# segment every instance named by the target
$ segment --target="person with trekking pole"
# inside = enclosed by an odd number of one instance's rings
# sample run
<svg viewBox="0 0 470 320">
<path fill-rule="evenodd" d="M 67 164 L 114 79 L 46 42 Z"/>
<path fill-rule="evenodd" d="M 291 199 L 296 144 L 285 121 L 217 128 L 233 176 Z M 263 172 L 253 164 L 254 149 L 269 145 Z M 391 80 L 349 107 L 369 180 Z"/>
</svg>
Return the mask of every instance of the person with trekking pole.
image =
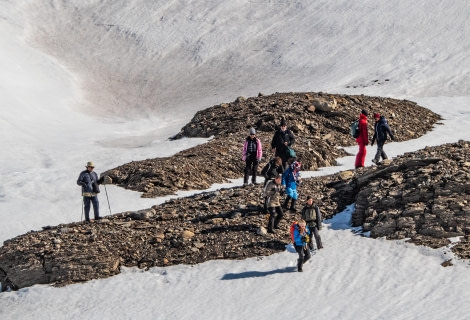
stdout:
<svg viewBox="0 0 470 320">
<path fill-rule="evenodd" d="M 97 174 L 94 170 L 95 166 L 93 162 L 88 162 L 86 166 L 86 170 L 82 171 L 79 176 L 77 180 L 77 185 L 82 186 L 82 191 L 83 203 L 85 218 L 85 223 L 90 223 L 90 219 L 89 215 L 91 204 L 93 207 L 94 217 L 96 221 L 101 219 L 99 212 L 99 207 L 98 194 L 100 193 L 99 184 L 107 183 L 104 181 L 110 179 L 109 177 L 103 177 L 99 180 Z"/>
</svg>

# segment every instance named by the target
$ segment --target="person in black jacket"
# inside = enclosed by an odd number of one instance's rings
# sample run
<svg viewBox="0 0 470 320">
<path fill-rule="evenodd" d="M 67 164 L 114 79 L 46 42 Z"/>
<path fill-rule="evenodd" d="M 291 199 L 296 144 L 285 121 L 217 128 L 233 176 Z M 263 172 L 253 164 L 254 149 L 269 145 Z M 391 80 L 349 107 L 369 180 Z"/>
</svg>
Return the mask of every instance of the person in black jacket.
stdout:
<svg viewBox="0 0 470 320">
<path fill-rule="evenodd" d="M 383 160 L 387 159 L 387 156 L 383 149 L 383 147 L 387 139 L 387 134 L 390 135 L 391 139 L 395 141 L 396 140 L 384 116 L 382 116 L 378 113 L 374 113 L 375 124 L 374 125 L 374 134 L 372 139 L 371 146 L 377 141 L 377 151 L 375 156 L 372 162 L 376 164 L 380 161 L 381 156 Z"/>
<path fill-rule="evenodd" d="M 86 166 L 86 170 L 82 171 L 79 176 L 77 180 L 77 184 L 82 187 L 82 193 L 84 206 L 85 218 L 85 223 L 90 223 L 89 212 L 91 207 L 90 202 L 93 206 L 95 220 L 101 219 L 99 212 L 99 207 L 98 194 L 100 191 L 98 185 L 102 181 L 98 179 L 97 173 L 93 171 L 95 166 L 93 162 L 88 162 Z"/>
<path fill-rule="evenodd" d="M 321 238 L 319 234 L 319 230 L 321 230 L 322 224 L 322 218 L 321 213 L 319 207 L 315 204 L 312 196 L 308 196 L 306 204 L 302 210 L 301 214 L 301 218 L 306 221 L 307 225 L 311 232 L 309 242 L 309 249 L 313 249 L 313 236 L 315 239 L 316 245 L 318 250 L 323 248 Z"/>
<path fill-rule="evenodd" d="M 288 153 L 288 147 L 292 146 L 295 142 L 295 137 L 291 130 L 287 129 L 287 122 L 283 119 L 280 125 L 280 129 L 276 131 L 271 142 L 272 152 L 275 153 L 275 156 L 279 156 L 282 160 L 284 169 L 287 167 L 287 163 L 290 157 Z"/>
</svg>

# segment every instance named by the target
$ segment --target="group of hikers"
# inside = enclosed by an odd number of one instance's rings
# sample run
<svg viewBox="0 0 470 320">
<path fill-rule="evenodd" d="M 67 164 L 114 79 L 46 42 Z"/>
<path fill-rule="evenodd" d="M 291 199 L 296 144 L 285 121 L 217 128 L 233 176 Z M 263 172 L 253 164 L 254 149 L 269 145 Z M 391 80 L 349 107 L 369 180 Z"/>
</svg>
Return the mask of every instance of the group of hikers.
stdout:
<svg viewBox="0 0 470 320">
<path fill-rule="evenodd" d="M 371 142 L 371 146 L 373 146 L 374 142 L 377 141 L 377 151 L 375 156 L 372 160 L 373 163 L 378 164 L 380 163 L 380 157 L 384 160 L 388 159 L 388 158 L 383 148 L 388 136 L 390 136 L 392 140 L 397 141 L 389 126 L 384 116 L 374 112 L 373 116 L 375 121 L 374 126 L 374 133 Z M 367 110 L 363 109 L 359 117 L 359 121 L 358 132 L 359 135 L 356 139 L 357 144 L 358 142 L 359 150 L 356 156 L 355 164 L 355 168 L 364 167 L 366 155 L 366 147 L 369 143 L 368 128 L 368 114 Z"/>
<path fill-rule="evenodd" d="M 292 147 L 295 142 L 295 137 L 292 131 L 287 128 L 287 122 L 283 119 L 278 130 L 276 130 L 271 142 L 271 148 L 273 156 L 260 172 L 265 178 L 263 191 L 264 201 L 263 209 L 265 213 L 269 213 L 267 233 L 275 233 L 275 229 L 279 229 L 279 225 L 284 215 L 284 211 L 289 210 L 295 214 L 297 210 L 296 206 L 298 198 L 297 187 L 302 183 L 300 172 L 302 164 L 296 157 Z M 322 222 L 321 212 L 313 197 L 309 194 L 298 221 L 294 221 L 291 226 L 291 238 L 298 255 L 298 271 L 302 272 L 302 266 L 311 256 L 310 250 L 314 250 L 313 238 L 315 238 L 317 250 L 324 248 L 319 233 Z M 98 195 L 100 192 L 98 184 L 109 183 L 107 176 L 99 178 L 94 169 L 94 162 L 88 162 L 85 170 L 80 173 L 76 184 L 82 187 L 82 194 L 85 223 L 90 223 L 90 210 L 92 205 L 95 220 L 100 220 Z M 248 185 L 251 174 L 251 184 L 257 184 L 258 166 L 263 156 L 262 143 L 256 136 L 256 128 L 251 128 L 244 142 L 242 152 L 242 159 L 245 163 L 244 178 L 244 186 Z M 375 125 L 371 145 L 377 140 L 377 152 L 372 162 L 378 164 L 380 159 L 387 159 L 387 155 L 383 149 L 388 134 L 394 140 L 396 140 L 384 116 L 374 112 Z M 362 110 L 359 118 L 358 130 L 359 134 L 356 140 L 359 146 L 359 151 L 356 157 L 355 168 L 364 167 L 366 152 L 366 146 L 370 143 L 367 128 L 368 111 Z"/>
</svg>

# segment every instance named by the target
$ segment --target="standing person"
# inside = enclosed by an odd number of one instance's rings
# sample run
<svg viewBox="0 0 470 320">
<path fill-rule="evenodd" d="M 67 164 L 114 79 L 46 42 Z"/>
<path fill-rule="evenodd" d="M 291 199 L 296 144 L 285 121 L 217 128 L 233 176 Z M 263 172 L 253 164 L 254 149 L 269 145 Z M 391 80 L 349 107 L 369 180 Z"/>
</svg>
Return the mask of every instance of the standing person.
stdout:
<svg viewBox="0 0 470 320">
<path fill-rule="evenodd" d="M 267 205 L 269 214 L 269 218 L 267 231 L 270 233 L 274 233 L 274 229 L 279 229 L 279 224 L 284 214 L 281 207 L 280 202 L 281 193 L 284 193 L 281 185 L 282 177 L 278 174 L 273 180 L 269 181 L 264 190 L 264 194 L 267 199 Z"/>
<path fill-rule="evenodd" d="M 262 170 L 261 173 L 265 178 L 264 185 L 265 188 L 269 181 L 273 180 L 275 176 L 280 175 L 282 175 L 284 171 L 282 163 L 282 159 L 279 157 L 275 157 L 268 162 Z M 268 212 L 267 207 L 267 197 L 264 197 L 264 201 L 263 212 L 266 213 Z"/>
<path fill-rule="evenodd" d="M 296 202 L 298 198 L 297 185 L 301 183 L 301 179 L 300 174 L 301 163 L 295 160 L 284 173 L 282 177 L 282 185 L 286 187 L 286 198 L 282 206 L 286 210 L 287 210 L 289 202 L 292 198 L 291 206 L 289 211 L 296 212 Z"/>
<path fill-rule="evenodd" d="M 308 235 L 310 232 L 309 228 L 306 225 L 306 221 L 301 218 L 295 226 L 294 233 L 293 238 L 294 236 L 294 243 L 295 249 L 299 256 L 298 261 L 298 272 L 303 272 L 302 268 L 304 263 L 308 261 L 311 257 L 311 255 L 307 245 L 309 241 L 309 237 Z"/>
<path fill-rule="evenodd" d="M 319 208 L 314 202 L 313 197 L 309 195 L 307 198 L 307 202 L 302 210 L 301 214 L 301 218 L 306 221 L 307 225 L 310 230 L 310 238 L 309 245 L 310 249 L 313 249 L 313 240 L 312 233 L 316 242 L 316 246 L 318 250 L 323 248 L 321 238 L 319 234 L 319 229 L 320 231 L 322 226 L 322 222 L 321 213 Z"/>
<path fill-rule="evenodd" d="M 373 146 L 374 142 L 377 141 L 377 151 L 375 156 L 372 162 L 376 164 L 380 161 L 381 156 L 383 160 L 387 159 L 387 156 L 383 149 L 383 147 L 387 139 L 387 132 L 392 140 L 396 140 L 384 116 L 382 116 L 378 113 L 374 113 L 374 118 L 375 122 L 374 127 L 374 134 L 371 142 L 371 146 Z"/>
<path fill-rule="evenodd" d="M 95 166 L 93 162 L 88 162 L 86 166 L 86 170 L 82 171 L 79 176 L 77 182 L 82 188 L 82 193 L 84 206 L 85 218 L 85 223 L 90 223 L 89 213 L 90 211 L 90 203 L 93 205 L 94 217 L 96 221 L 102 218 L 99 215 L 99 207 L 98 194 L 100 191 L 98 185 L 99 181 L 98 176 L 94 169 Z"/>
<path fill-rule="evenodd" d="M 279 156 L 282 160 L 284 168 L 287 168 L 287 163 L 290 157 L 288 153 L 288 147 L 292 146 L 295 142 L 295 137 L 291 130 L 287 129 L 287 122 L 283 119 L 280 125 L 280 129 L 276 131 L 274 135 L 271 143 L 272 151 L 275 155 L 275 156 Z"/>
<path fill-rule="evenodd" d="M 356 140 L 359 146 L 359 150 L 357 156 L 356 154 L 355 167 L 356 169 L 360 167 L 364 167 L 365 163 L 366 153 L 366 147 L 368 144 L 369 139 L 368 136 L 367 119 L 368 113 L 367 111 L 363 109 L 359 117 L 359 136 Z"/>
<path fill-rule="evenodd" d="M 249 136 L 245 139 L 242 152 L 242 160 L 246 162 L 246 165 L 244 175 L 244 186 L 248 185 L 249 176 L 251 171 L 252 177 L 252 183 L 256 185 L 256 180 L 258 165 L 261 160 L 262 156 L 262 145 L 260 141 L 256 136 L 256 130 L 252 127 L 249 132 Z"/>
</svg>

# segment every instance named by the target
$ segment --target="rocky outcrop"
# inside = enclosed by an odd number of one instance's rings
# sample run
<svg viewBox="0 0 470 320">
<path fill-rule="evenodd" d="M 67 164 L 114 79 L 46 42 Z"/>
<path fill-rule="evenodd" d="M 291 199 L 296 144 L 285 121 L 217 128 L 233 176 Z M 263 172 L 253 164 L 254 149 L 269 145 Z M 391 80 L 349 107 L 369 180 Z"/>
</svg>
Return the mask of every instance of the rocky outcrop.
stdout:
<svg viewBox="0 0 470 320">
<path fill-rule="evenodd" d="M 241 160 L 241 148 L 251 126 L 255 128 L 262 142 L 264 153 L 264 158 L 260 166 L 264 165 L 272 154 L 270 143 L 281 118 L 285 118 L 296 137 L 294 148 L 305 170 L 315 170 L 319 167 L 335 165 L 337 158 L 347 155 L 341 147 L 356 144 L 349 132 L 349 124 L 357 118 L 362 109 L 384 114 L 399 141 L 418 138 L 430 130 L 435 123 L 439 120 L 439 116 L 411 101 L 377 97 L 337 95 L 321 93 L 277 93 L 272 95 L 247 98 L 240 97 L 231 103 L 225 103 L 197 112 L 193 119 L 173 138 L 190 137 L 214 137 L 209 142 L 178 153 L 171 157 L 150 159 L 128 163 L 103 173 L 112 178 L 113 183 L 143 193 L 143 197 L 153 197 L 172 194 L 179 190 L 204 189 L 215 183 L 223 183 L 243 175 L 244 164 Z M 371 131 L 373 121 L 369 121 Z"/>
<path fill-rule="evenodd" d="M 144 210 L 117 214 L 104 218 L 98 223 L 85 224 L 75 223 L 44 228 L 40 231 L 34 231 L 4 242 L 0 250 L 0 281 L 5 291 L 8 287 L 16 289 L 37 284 L 53 283 L 59 285 L 107 277 L 120 273 L 120 266 L 146 268 L 154 266 L 166 266 L 178 264 L 194 264 L 213 259 L 244 259 L 248 257 L 265 256 L 285 250 L 285 245 L 290 243 L 289 232 L 289 224 L 299 216 L 287 211 L 280 225 L 280 231 L 275 234 L 266 234 L 267 216 L 261 212 L 262 202 L 262 184 L 243 188 L 224 189 L 168 201 L 163 204 Z M 301 195 L 300 202 L 305 202 L 307 194 L 316 195 L 325 219 L 332 216 L 336 206 L 330 199 L 329 192 L 335 190 L 326 188 L 325 183 L 338 179 L 337 175 L 324 178 L 307 179 L 301 187 Z"/>
<path fill-rule="evenodd" d="M 434 147 L 430 147 L 398 157 L 381 165 L 360 171 L 348 180 L 335 182 L 328 185 L 338 190 L 331 195 L 339 204 L 339 209 L 352 202 L 356 202 L 356 209 L 352 217 L 353 226 L 362 226 L 364 232 L 369 232 L 372 238 L 383 237 L 390 239 L 408 239 L 417 244 L 421 244 L 436 248 L 449 244 L 452 237 L 461 237 L 460 242 L 451 248 L 457 256 L 468 259 L 470 255 L 469 247 L 470 223 L 470 143 L 465 141 L 461 142 Z"/>
</svg>

